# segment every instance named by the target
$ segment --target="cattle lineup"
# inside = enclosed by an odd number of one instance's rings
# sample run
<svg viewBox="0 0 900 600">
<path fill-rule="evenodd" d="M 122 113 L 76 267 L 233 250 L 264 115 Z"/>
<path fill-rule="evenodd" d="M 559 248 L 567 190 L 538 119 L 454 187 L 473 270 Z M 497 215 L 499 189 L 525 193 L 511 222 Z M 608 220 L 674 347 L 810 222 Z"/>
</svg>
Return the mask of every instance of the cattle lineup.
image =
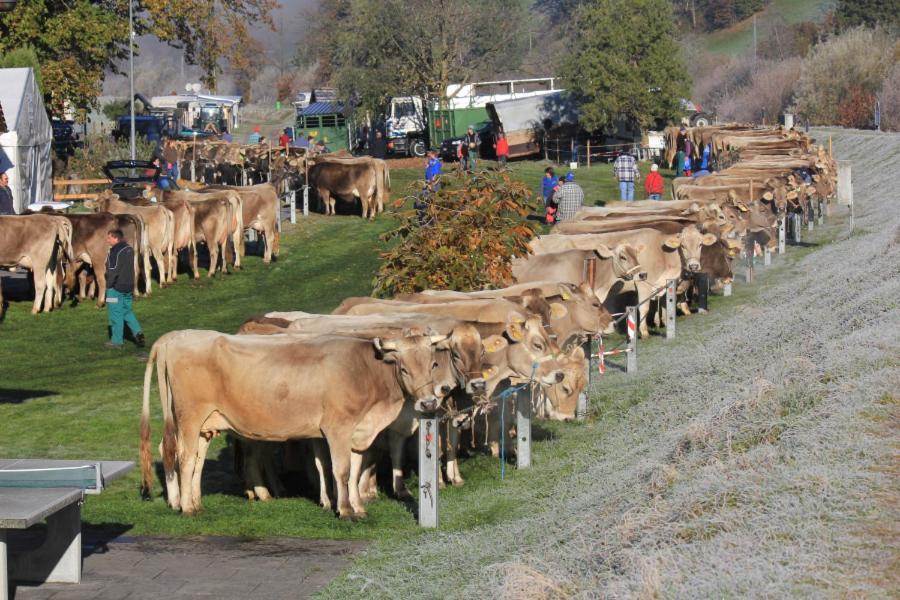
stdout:
<svg viewBox="0 0 900 600">
<path fill-rule="evenodd" d="M 691 301 L 703 309 L 706 293 L 732 284 L 732 260 L 775 250 L 786 219 L 798 224 L 815 219 L 836 194 L 836 164 L 826 149 L 798 131 L 733 125 L 669 131 L 671 149 L 677 135 L 689 135 L 694 149 L 709 146 L 713 154 L 739 156 L 731 165 L 705 177 L 675 179 L 670 202 L 611 202 L 602 207 L 585 207 L 573 219 L 530 241 L 532 253 L 513 262 L 514 285 L 501 289 L 472 291 L 428 290 L 392 299 L 347 297 L 332 313 L 274 312 L 249 317 L 235 334 L 200 330 L 173 331 L 159 338 L 151 349 L 143 383 L 140 442 L 143 493 L 152 494 L 155 487 L 151 442 L 150 401 L 154 379 L 157 383 L 162 414 L 161 453 L 166 500 L 173 509 L 192 514 L 201 509 L 201 473 L 211 438 L 224 432 L 236 434 L 237 465 L 247 497 L 265 500 L 282 492 L 278 465 L 293 461 L 305 464 L 318 480 L 320 505 L 350 519 L 366 516 L 365 502 L 376 495 L 376 472 L 383 457 L 390 461 L 393 494 L 404 498 L 405 441 L 415 433 L 420 413 L 438 413 L 445 483 L 463 485 L 460 458 L 479 450 L 497 455 L 511 429 L 500 415 L 513 413 L 504 389 L 529 384 L 536 415 L 564 421 L 575 417 L 578 396 L 586 388 L 587 341 L 614 332 L 622 306 L 639 306 L 638 335 L 647 336 L 652 322 L 664 323 L 665 304 L 658 301 L 669 281 L 677 280 L 678 311 L 689 315 Z"/>
</svg>

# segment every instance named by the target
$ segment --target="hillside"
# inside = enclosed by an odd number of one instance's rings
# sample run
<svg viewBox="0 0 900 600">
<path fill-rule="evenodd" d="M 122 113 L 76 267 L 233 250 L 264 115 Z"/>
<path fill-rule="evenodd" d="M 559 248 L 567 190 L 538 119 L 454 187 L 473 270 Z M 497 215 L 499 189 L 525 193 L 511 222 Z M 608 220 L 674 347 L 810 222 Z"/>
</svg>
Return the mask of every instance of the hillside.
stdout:
<svg viewBox="0 0 900 600">
<path fill-rule="evenodd" d="M 760 39 L 765 31 L 770 28 L 772 23 L 787 25 L 808 21 L 818 22 L 822 20 L 827 12 L 833 8 L 834 0 L 772 0 L 771 4 L 757 15 L 757 25 L 758 35 Z M 706 49 L 711 52 L 721 54 L 738 55 L 752 49 L 753 37 L 753 18 L 748 18 L 727 29 L 717 31 L 703 36 Z"/>
</svg>

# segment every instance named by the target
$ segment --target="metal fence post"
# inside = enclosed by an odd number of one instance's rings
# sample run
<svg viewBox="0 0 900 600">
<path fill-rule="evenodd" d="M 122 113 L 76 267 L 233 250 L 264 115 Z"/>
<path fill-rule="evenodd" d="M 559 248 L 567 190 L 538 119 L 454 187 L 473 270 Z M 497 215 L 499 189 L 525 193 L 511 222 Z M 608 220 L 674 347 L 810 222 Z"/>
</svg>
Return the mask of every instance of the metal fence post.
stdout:
<svg viewBox="0 0 900 600">
<path fill-rule="evenodd" d="M 820 226 L 824 224 L 824 213 L 823 202 L 821 198 L 817 201 L 817 221 Z"/>
<path fill-rule="evenodd" d="M 576 407 L 576 420 L 585 420 L 588 410 L 588 393 L 591 383 L 591 366 L 592 344 L 592 339 L 590 336 L 583 346 L 585 357 L 584 363 L 586 387 L 578 396 Z"/>
<path fill-rule="evenodd" d="M 676 279 L 668 279 L 666 286 L 666 339 L 675 339 L 676 306 Z"/>
<path fill-rule="evenodd" d="M 778 252 L 780 255 L 785 253 L 786 249 L 786 216 L 783 215 L 779 220 L 778 229 Z"/>
<path fill-rule="evenodd" d="M 770 266 L 771 264 L 771 251 L 768 246 L 765 246 L 763 250 L 764 266 Z"/>
<path fill-rule="evenodd" d="M 755 254 L 755 242 L 751 239 L 745 246 L 746 263 L 745 268 L 745 283 L 752 283 L 753 279 L 753 275 Z"/>
<path fill-rule="evenodd" d="M 290 220 L 292 224 L 296 224 L 296 190 L 292 190 L 290 193 Z"/>
<path fill-rule="evenodd" d="M 637 370 L 637 329 L 639 310 L 638 306 L 629 306 L 627 309 L 627 320 L 626 320 L 628 340 L 629 342 L 627 355 L 626 372 L 633 375 Z"/>
<path fill-rule="evenodd" d="M 432 416 L 419 418 L 419 526 L 429 528 L 438 528 L 438 487 L 439 467 L 438 442 L 438 420 Z"/>
<path fill-rule="evenodd" d="M 517 469 L 531 468 L 531 416 L 532 412 L 531 395 L 531 386 L 526 386 L 516 392 L 516 414 L 517 418 L 516 427 L 516 433 Z M 506 432 L 500 430 L 500 435 L 506 435 Z"/>
<path fill-rule="evenodd" d="M 194 182 L 196 181 L 196 174 L 195 161 L 192 160 L 191 163 L 191 171 L 190 169 L 191 175 L 191 181 Z"/>
<path fill-rule="evenodd" d="M 805 214 L 806 214 L 808 222 L 807 223 L 807 231 L 814 231 L 814 227 L 815 215 L 813 206 L 809 203 L 808 208 Z"/>
<path fill-rule="evenodd" d="M 309 215 L 309 187 L 306 185 L 304 185 L 303 192 L 303 216 L 305 217 Z"/>
<path fill-rule="evenodd" d="M 729 281 L 723 285 L 723 297 L 730 297 L 732 294 L 732 283 Z"/>
</svg>

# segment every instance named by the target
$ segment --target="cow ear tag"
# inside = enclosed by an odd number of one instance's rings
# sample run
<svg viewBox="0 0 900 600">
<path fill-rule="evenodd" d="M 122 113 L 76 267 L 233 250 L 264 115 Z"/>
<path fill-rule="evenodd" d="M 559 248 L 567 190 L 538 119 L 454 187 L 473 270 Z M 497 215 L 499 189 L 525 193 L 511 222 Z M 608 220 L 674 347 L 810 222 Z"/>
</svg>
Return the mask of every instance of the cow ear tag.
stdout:
<svg viewBox="0 0 900 600">
<path fill-rule="evenodd" d="M 679 237 L 671 237 L 666 239 L 664 243 L 665 246 L 671 249 L 677 249 L 681 243 Z"/>
</svg>

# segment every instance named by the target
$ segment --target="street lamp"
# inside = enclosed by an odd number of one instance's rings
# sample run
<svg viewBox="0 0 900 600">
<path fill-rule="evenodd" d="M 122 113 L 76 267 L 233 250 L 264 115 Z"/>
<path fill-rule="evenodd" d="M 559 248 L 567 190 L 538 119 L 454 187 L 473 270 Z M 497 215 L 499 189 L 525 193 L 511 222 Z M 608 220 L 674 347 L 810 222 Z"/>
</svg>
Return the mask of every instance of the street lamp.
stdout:
<svg viewBox="0 0 900 600">
<path fill-rule="evenodd" d="M 135 128 L 134 77 L 134 66 L 133 61 L 134 55 L 133 51 L 134 43 L 133 16 L 133 0 L 128 0 L 129 8 L 129 72 L 130 94 L 130 155 L 133 162 L 136 158 L 135 136 L 136 134 Z"/>
</svg>

